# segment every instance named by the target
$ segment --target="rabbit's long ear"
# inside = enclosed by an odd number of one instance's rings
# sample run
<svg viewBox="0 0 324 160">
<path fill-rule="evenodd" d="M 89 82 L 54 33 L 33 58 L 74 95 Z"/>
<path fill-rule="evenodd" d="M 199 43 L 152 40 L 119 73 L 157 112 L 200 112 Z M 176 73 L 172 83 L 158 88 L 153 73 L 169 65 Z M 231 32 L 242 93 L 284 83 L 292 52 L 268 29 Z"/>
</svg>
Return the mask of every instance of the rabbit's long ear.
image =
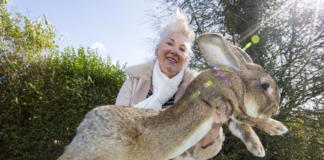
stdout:
<svg viewBox="0 0 324 160">
<path fill-rule="evenodd" d="M 239 52 L 243 57 L 247 63 L 253 63 L 253 61 L 251 57 L 243 50 L 239 47 L 235 46 L 236 50 L 239 51 Z"/>
<path fill-rule="evenodd" d="M 237 70 L 242 70 L 243 68 L 246 64 L 246 62 L 243 57 L 226 39 L 222 36 L 218 34 L 210 33 L 206 33 L 208 34 L 203 34 L 199 36 L 198 41 L 198 45 L 201 52 L 206 60 L 210 63 L 215 66 L 230 66 L 232 69 Z"/>
</svg>

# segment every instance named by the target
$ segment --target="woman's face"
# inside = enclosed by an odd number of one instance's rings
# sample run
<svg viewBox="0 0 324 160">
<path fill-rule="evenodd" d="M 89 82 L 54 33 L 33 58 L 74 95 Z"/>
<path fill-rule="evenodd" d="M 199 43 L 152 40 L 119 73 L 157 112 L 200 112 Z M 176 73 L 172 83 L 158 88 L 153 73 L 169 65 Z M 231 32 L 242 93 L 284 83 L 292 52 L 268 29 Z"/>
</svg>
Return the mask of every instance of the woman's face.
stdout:
<svg viewBox="0 0 324 160">
<path fill-rule="evenodd" d="M 159 62 L 159 66 L 162 72 L 163 73 L 170 78 L 171 78 L 176 75 L 177 75 L 184 65 L 187 59 L 186 53 L 187 54 L 188 53 L 188 49 L 185 44 L 189 41 L 188 40 L 183 34 L 179 32 L 175 32 L 162 41 L 157 48 L 155 53 L 158 58 Z"/>
</svg>

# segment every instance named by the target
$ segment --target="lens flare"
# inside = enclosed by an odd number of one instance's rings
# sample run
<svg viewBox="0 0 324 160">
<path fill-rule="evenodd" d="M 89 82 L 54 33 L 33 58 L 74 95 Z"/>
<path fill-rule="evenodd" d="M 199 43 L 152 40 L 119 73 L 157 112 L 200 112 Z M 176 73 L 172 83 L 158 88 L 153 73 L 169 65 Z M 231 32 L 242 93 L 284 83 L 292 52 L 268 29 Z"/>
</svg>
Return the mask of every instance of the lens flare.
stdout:
<svg viewBox="0 0 324 160">
<path fill-rule="evenodd" d="M 205 89 L 206 88 L 209 87 L 212 83 L 210 80 L 204 84 Z"/>
<path fill-rule="evenodd" d="M 244 40 L 250 36 L 252 34 L 258 30 L 262 26 L 269 21 L 274 18 L 279 14 L 282 12 L 285 12 L 290 10 L 294 7 L 295 3 L 293 2 L 288 2 L 285 6 L 281 8 L 274 13 L 268 18 L 263 22 L 255 28 L 245 36 L 236 43 L 239 44 Z M 252 42 L 255 43 L 255 42 L 258 43 L 260 39 L 259 36 L 256 35 L 252 37 Z M 250 42 L 241 50 L 245 50 L 244 51 L 252 45 L 252 43 Z"/>
<path fill-rule="evenodd" d="M 261 38 L 257 35 L 254 35 L 251 39 L 254 44 L 258 43 L 260 39 Z"/>
<path fill-rule="evenodd" d="M 184 101 L 182 105 L 185 107 L 188 106 L 188 102 L 186 101 Z"/>
<path fill-rule="evenodd" d="M 252 42 L 249 42 L 242 50 L 246 51 L 246 49 L 250 47 L 252 44 Z"/>
</svg>

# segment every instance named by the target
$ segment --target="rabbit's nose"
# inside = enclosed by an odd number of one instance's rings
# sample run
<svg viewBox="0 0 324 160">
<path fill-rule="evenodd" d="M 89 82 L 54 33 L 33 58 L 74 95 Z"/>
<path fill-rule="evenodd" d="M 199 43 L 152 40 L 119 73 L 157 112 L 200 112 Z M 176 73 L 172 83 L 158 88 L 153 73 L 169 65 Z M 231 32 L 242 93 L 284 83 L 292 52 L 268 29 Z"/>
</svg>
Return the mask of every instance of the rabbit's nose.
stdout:
<svg viewBox="0 0 324 160">
<path fill-rule="evenodd" d="M 276 106 L 276 111 L 272 114 L 274 115 L 278 115 L 279 113 L 279 107 Z"/>
<path fill-rule="evenodd" d="M 278 110 L 278 107 L 275 105 L 270 105 L 264 108 L 259 110 L 259 113 L 263 115 L 263 117 L 270 117 L 277 114 Z"/>
</svg>

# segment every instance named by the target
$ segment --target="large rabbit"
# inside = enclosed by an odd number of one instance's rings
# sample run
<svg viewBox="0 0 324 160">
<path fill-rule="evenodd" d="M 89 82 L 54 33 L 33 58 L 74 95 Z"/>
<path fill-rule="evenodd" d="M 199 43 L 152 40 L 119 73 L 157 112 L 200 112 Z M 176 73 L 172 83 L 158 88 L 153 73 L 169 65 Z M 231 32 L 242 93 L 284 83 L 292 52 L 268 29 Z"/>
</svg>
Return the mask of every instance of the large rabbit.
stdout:
<svg viewBox="0 0 324 160">
<path fill-rule="evenodd" d="M 231 101 L 233 105 L 234 109 L 233 113 L 230 117 L 229 128 L 232 133 L 233 134 L 241 139 L 245 144 L 250 152 L 256 156 L 262 157 L 265 156 L 264 149 L 258 137 L 255 133 L 251 126 L 257 127 L 270 135 L 281 135 L 287 132 L 289 130 L 280 122 L 270 118 L 273 115 L 277 114 L 279 109 L 279 103 L 280 99 L 279 90 L 273 78 L 268 74 L 265 71 L 261 66 L 254 64 L 252 60 L 248 55 L 248 54 L 239 48 L 233 47 L 226 39 L 219 35 L 215 34 L 203 34 L 198 39 L 198 45 L 206 60 L 213 65 L 218 66 L 221 68 L 230 68 L 230 72 L 224 73 L 224 77 L 228 78 L 231 86 L 227 86 L 235 93 L 237 99 Z M 230 73 L 231 71 L 236 74 Z M 222 97 L 225 99 L 228 97 Z"/>
<path fill-rule="evenodd" d="M 246 53 L 233 47 L 228 41 L 221 36 L 216 34 L 203 34 L 198 39 L 198 44 L 200 49 L 207 61 L 213 65 L 225 69 L 218 69 L 216 75 L 213 69 L 202 71 L 188 86 L 185 94 L 173 105 L 166 109 L 158 110 L 150 109 L 146 110 L 127 107 L 110 105 L 98 107 L 88 113 L 77 129 L 77 133 L 73 140 L 66 148 L 64 153 L 58 160 L 75 159 L 82 160 L 80 159 L 135 160 L 166 160 L 171 159 L 183 153 L 204 137 L 211 128 L 213 121 L 213 116 L 217 108 L 224 110 L 226 107 L 224 100 L 229 100 L 233 107 L 233 112 L 229 126 L 230 130 L 245 143 L 250 152 L 257 156 L 264 156 L 265 154 L 260 140 L 251 127 L 254 126 L 272 135 L 280 135 L 287 132 L 287 128 L 279 122 L 268 117 L 278 112 L 279 98 L 279 92 L 276 84 L 269 74 L 265 73 L 263 68 L 253 63 Z"/>
</svg>

